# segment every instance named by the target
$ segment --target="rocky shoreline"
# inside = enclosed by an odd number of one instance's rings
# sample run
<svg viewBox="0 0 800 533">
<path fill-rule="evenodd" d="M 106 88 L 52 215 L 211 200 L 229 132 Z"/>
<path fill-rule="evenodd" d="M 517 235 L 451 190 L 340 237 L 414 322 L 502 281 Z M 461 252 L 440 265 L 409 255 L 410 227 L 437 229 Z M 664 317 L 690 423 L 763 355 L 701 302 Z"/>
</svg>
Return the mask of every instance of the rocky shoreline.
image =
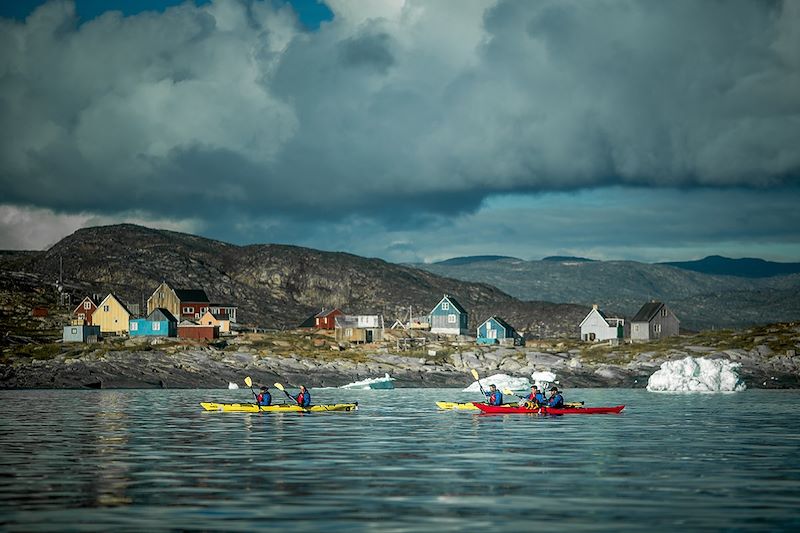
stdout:
<svg viewBox="0 0 800 533">
<path fill-rule="evenodd" d="M 240 340 L 240 345 L 221 349 L 212 345 L 184 347 L 178 350 L 149 345 L 117 350 L 98 349 L 77 356 L 73 353 L 62 353 L 48 359 L 20 358 L 0 365 L 0 389 L 40 388 L 226 388 L 230 381 L 241 385 L 245 376 L 251 376 L 255 383 L 281 382 L 290 385 L 303 384 L 310 387 L 337 387 L 362 379 L 383 376 L 386 372 L 396 379 L 395 387 L 465 387 L 471 382 L 470 369 L 475 368 L 483 376 L 500 373 L 528 377 L 533 371 L 554 371 L 563 387 L 645 387 L 649 377 L 663 362 L 688 356 L 730 360 L 742 364 L 739 373 L 749 388 L 800 388 L 800 357 L 793 348 L 777 354 L 766 342 L 750 348 L 720 348 L 686 343 L 666 349 L 645 345 L 607 349 L 598 356 L 596 347 L 570 348 L 559 343 L 546 347 L 505 347 L 479 348 L 472 345 L 461 346 L 446 354 L 407 355 L 391 353 L 386 347 L 373 351 L 325 353 L 325 357 L 302 356 L 289 354 L 267 354 Z"/>
</svg>

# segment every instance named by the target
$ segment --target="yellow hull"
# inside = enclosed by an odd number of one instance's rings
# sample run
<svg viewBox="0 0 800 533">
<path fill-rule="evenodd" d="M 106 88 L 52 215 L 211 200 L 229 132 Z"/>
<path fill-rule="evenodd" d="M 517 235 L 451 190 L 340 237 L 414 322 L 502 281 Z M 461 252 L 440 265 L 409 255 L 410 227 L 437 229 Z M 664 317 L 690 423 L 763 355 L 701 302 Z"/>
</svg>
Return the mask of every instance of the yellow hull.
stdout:
<svg viewBox="0 0 800 533">
<path fill-rule="evenodd" d="M 283 404 L 267 406 L 258 406 L 254 404 L 224 404 L 208 402 L 201 402 L 200 405 L 207 411 L 236 412 L 248 412 L 252 413 L 261 412 L 318 412 L 341 411 L 354 411 L 358 409 L 358 403 L 313 405 L 307 408 L 303 408 L 296 405 L 287 404 Z"/>
</svg>

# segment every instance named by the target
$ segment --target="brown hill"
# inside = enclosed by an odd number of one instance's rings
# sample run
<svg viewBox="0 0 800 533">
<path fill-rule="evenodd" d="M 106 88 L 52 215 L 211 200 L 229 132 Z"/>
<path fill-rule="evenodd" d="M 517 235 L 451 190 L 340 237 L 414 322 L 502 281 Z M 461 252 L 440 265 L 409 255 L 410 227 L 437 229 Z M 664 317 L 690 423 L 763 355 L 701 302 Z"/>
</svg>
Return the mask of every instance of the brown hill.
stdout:
<svg viewBox="0 0 800 533">
<path fill-rule="evenodd" d="M 578 305 L 520 301 L 490 285 L 447 278 L 422 270 L 342 253 L 325 252 L 287 245 L 262 245 L 240 246 L 186 234 L 126 224 L 82 229 L 65 238 L 45 252 L 5 254 L 0 261 L 6 279 L 2 291 L 37 292 L 39 300 L 46 296 L 59 276 L 59 261 L 63 264 L 63 285 L 75 304 L 87 294 L 114 292 L 130 303 L 139 303 L 143 310 L 148 297 L 163 279 L 180 288 L 203 288 L 214 301 L 239 305 L 239 323 L 264 328 L 292 328 L 321 308 L 339 307 L 352 314 L 382 313 L 390 324 L 396 318 L 408 316 L 410 306 L 415 315 L 426 314 L 445 293 L 456 297 L 469 312 L 471 328 L 493 314 L 501 316 L 520 331 L 531 336 L 547 337 L 577 334 L 577 325 L 589 309 Z"/>
</svg>

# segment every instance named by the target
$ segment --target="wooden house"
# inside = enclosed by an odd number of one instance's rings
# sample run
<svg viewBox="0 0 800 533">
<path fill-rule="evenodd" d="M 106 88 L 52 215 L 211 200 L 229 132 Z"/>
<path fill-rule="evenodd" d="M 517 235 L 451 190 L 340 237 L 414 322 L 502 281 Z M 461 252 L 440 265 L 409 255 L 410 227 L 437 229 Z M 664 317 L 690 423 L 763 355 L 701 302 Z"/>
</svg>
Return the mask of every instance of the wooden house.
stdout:
<svg viewBox="0 0 800 533">
<path fill-rule="evenodd" d="M 231 329 L 231 322 L 227 315 L 219 314 L 215 314 L 209 309 L 198 321 L 198 324 L 205 325 L 218 326 L 220 333 L 230 333 Z"/>
<path fill-rule="evenodd" d="M 209 298 L 203 289 L 174 289 L 166 282 L 162 282 L 154 292 L 148 299 L 147 303 L 148 315 L 157 308 L 167 309 L 174 316 L 180 320 L 197 320 L 207 311 L 210 305 Z"/>
<path fill-rule="evenodd" d="M 337 308 L 330 310 L 323 310 L 315 316 L 315 327 L 320 329 L 335 330 L 335 318 L 345 314 L 342 310 Z"/>
<path fill-rule="evenodd" d="M 335 339 L 340 342 L 361 343 L 368 343 L 383 341 L 384 327 L 384 320 L 382 315 L 337 315 L 335 318 Z"/>
<path fill-rule="evenodd" d="M 94 312 L 98 307 L 97 302 L 93 297 L 86 296 L 72 312 L 73 318 L 77 320 L 82 320 L 85 325 L 92 325 L 92 316 Z"/>
<path fill-rule="evenodd" d="M 49 308 L 46 306 L 34 306 L 31 310 L 31 316 L 34 317 L 41 318 L 49 316 Z"/>
<path fill-rule="evenodd" d="M 92 342 L 97 342 L 101 337 L 100 326 L 94 325 L 88 325 L 82 322 L 85 319 L 76 319 L 72 325 L 63 326 L 63 342 L 81 342 L 85 343 Z"/>
<path fill-rule="evenodd" d="M 177 318 L 169 311 L 162 308 L 156 308 L 145 318 L 131 319 L 129 325 L 129 333 L 131 337 L 138 336 L 173 337 L 177 337 Z"/>
<path fill-rule="evenodd" d="M 122 301 L 113 294 L 108 294 L 97 307 L 92 316 L 93 325 L 99 325 L 102 333 L 124 334 L 128 332 L 129 323 L 131 316 L 130 312 Z"/>
<path fill-rule="evenodd" d="M 635 341 L 647 341 L 671 336 L 675 336 L 679 334 L 680 321 L 672 311 L 662 302 L 653 301 L 643 305 L 639 312 L 635 315 L 631 321 L 631 339 Z"/>
<path fill-rule="evenodd" d="M 468 335 L 468 313 L 452 296 L 444 295 L 443 297 L 430 313 L 428 322 L 431 327 L 430 332 L 434 333 L 450 335 Z"/>
<path fill-rule="evenodd" d="M 477 327 L 477 344 L 499 344 L 516 346 L 520 346 L 524 345 L 524 339 L 516 330 L 500 317 L 492 316 Z"/>
<path fill-rule="evenodd" d="M 228 329 L 230 331 L 230 324 L 234 324 L 237 323 L 237 314 L 238 306 L 226 303 L 209 303 L 207 310 L 211 312 L 215 316 L 219 317 L 220 320 L 226 320 L 230 323 Z"/>
<path fill-rule="evenodd" d="M 589 342 L 595 342 L 611 340 L 616 340 L 620 341 L 630 336 L 630 325 L 622 318 L 605 316 L 607 315 L 598 309 L 598 305 L 593 305 L 592 309 L 583 320 L 580 324 L 580 330 L 581 340 Z"/>
<path fill-rule="evenodd" d="M 201 325 L 188 320 L 183 320 L 178 326 L 178 337 L 189 339 L 202 339 L 211 340 L 219 337 L 219 327 L 211 325 Z"/>
</svg>

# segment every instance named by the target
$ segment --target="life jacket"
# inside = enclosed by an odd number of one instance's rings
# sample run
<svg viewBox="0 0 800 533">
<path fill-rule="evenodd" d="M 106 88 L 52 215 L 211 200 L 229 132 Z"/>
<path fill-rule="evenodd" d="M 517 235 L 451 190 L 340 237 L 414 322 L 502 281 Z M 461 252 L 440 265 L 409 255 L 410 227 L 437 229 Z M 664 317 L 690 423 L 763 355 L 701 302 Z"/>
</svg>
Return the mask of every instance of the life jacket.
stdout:
<svg viewBox="0 0 800 533">
<path fill-rule="evenodd" d="M 501 392 L 500 391 L 496 391 L 496 392 L 491 393 L 489 397 L 489 404 L 492 405 L 501 405 L 503 400 L 503 396 Z"/>
<path fill-rule="evenodd" d="M 555 408 L 564 408 L 564 401 L 563 396 L 559 393 L 558 393 L 548 401 L 548 407 Z"/>
<path fill-rule="evenodd" d="M 304 393 L 299 393 L 296 399 L 297 402 L 300 407 L 307 407 L 310 405 L 311 401 L 310 393 L 306 390 Z"/>
<path fill-rule="evenodd" d="M 263 392 L 257 395 L 257 402 L 259 406 L 269 406 L 271 403 L 271 394 L 268 392 Z"/>
</svg>

